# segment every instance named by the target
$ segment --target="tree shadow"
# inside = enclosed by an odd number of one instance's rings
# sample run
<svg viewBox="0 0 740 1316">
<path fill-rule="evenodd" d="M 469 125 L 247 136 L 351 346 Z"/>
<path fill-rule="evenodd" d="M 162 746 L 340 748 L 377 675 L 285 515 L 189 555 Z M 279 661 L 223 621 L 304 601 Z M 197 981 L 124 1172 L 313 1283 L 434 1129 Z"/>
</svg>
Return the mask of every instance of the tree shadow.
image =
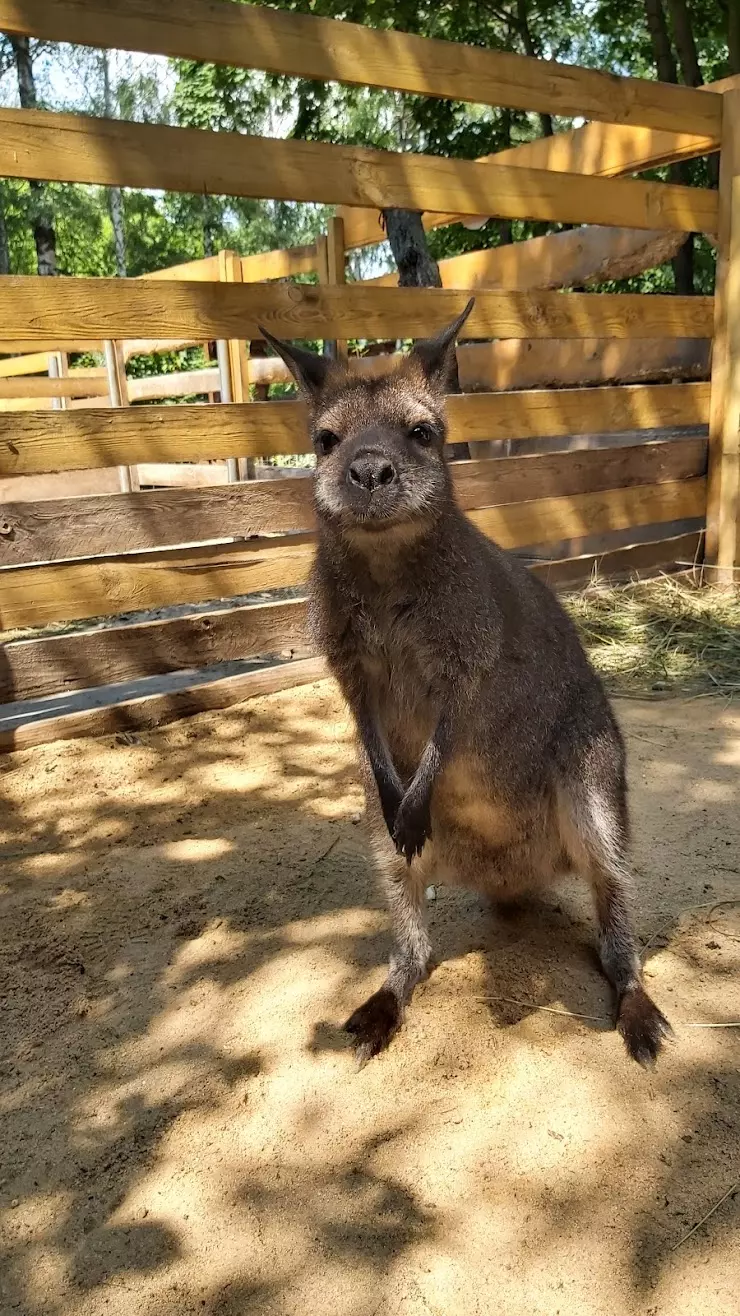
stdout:
<svg viewBox="0 0 740 1316">
<path fill-rule="evenodd" d="M 726 1019 L 738 969 L 734 943 L 686 916 L 686 908 L 737 890 L 725 841 L 736 838 L 737 727 L 721 705 L 622 706 L 631 748 L 640 934 L 646 944 L 661 929 L 667 944 L 648 951 L 649 987 L 677 1026 L 678 1042 L 651 1076 L 630 1063 L 608 1021 L 612 1000 L 595 958 L 595 932 L 586 894 L 570 886 L 505 918 L 471 893 L 442 888 L 430 914 L 439 968 L 417 992 L 405 1026 L 387 1053 L 357 1075 L 340 1031 L 342 1020 L 381 980 L 389 947 L 387 920 L 372 892 L 349 725 L 330 684 L 326 683 L 139 735 L 132 743 L 76 741 L 16 756 L 6 839 L 13 854 L 4 889 L 3 972 L 3 1308 L 33 1316 L 141 1309 L 144 1316 L 342 1310 L 350 1314 L 474 1310 L 476 1301 L 534 1311 L 536 1278 L 545 1266 L 554 1287 L 574 1283 L 568 1257 L 587 1254 L 615 1310 L 638 1310 L 688 1265 L 732 1249 L 733 1199 L 672 1258 L 670 1249 L 731 1185 L 740 1120 L 735 1032 L 689 1032 L 687 1021 Z M 571 1288 L 571 1310 L 599 1309 L 580 1294 Z M 577 1021 L 536 1009 L 543 1006 L 597 1018 Z"/>
</svg>

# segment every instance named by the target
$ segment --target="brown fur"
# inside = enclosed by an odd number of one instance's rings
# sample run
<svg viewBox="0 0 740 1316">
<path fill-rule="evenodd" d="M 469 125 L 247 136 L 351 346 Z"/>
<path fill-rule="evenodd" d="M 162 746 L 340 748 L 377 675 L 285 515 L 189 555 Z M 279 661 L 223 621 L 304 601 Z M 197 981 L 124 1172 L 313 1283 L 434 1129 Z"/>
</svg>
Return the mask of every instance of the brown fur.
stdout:
<svg viewBox="0 0 740 1316">
<path fill-rule="evenodd" d="M 320 535 L 312 588 L 312 623 L 356 720 L 372 845 L 393 921 L 396 943 L 386 984 L 347 1021 L 362 1063 L 387 1044 L 400 1025 L 415 985 L 426 973 L 432 952 L 424 921 L 424 887 L 431 880 L 462 883 L 506 902 L 578 870 L 592 887 L 599 922 L 602 965 L 616 991 L 618 1027 L 632 1056 L 644 1063 L 653 1061 L 670 1026 L 645 992 L 629 915 L 630 879 L 625 858 L 628 829 L 623 744 L 603 688 L 589 665 L 572 624 L 552 593 L 515 559 L 479 533 L 455 503 L 445 455 L 444 397 L 457 383 L 454 341 L 467 312 L 435 339 L 417 345 L 393 376 L 358 380 L 340 366 L 267 337 L 290 365 L 309 404 L 312 436 L 318 459 L 315 493 Z"/>
</svg>

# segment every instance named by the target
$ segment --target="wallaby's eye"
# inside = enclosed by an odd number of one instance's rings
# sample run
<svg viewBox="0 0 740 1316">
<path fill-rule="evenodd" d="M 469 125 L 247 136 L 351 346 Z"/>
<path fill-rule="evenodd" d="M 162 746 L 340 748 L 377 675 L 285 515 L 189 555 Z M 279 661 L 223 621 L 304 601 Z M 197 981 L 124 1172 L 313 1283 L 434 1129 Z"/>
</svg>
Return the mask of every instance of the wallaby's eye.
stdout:
<svg viewBox="0 0 740 1316">
<path fill-rule="evenodd" d="M 409 432 L 409 437 L 414 441 L 422 445 L 427 446 L 433 441 L 434 436 L 434 432 L 431 426 L 425 423 L 419 423 L 411 428 Z"/>
<path fill-rule="evenodd" d="M 329 429 L 321 429 L 316 436 L 316 443 L 320 451 L 323 455 L 327 455 L 340 443 L 340 439 L 338 435 Z"/>
</svg>

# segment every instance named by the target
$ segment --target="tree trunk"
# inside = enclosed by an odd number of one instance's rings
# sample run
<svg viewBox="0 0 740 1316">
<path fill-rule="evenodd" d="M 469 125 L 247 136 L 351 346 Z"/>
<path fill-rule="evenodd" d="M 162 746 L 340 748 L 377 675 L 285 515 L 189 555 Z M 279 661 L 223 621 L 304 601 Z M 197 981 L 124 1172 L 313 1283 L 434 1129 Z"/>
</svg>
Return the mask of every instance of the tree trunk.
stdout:
<svg viewBox="0 0 740 1316">
<path fill-rule="evenodd" d="M 690 233 L 671 263 L 673 268 L 675 292 L 679 295 L 690 296 L 694 294 L 694 235 Z"/>
<path fill-rule="evenodd" d="M 528 0 L 517 0 L 517 26 L 527 55 L 534 58 L 541 58 L 541 52 L 537 47 L 534 41 L 529 21 L 527 5 Z M 543 136 L 553 136 L 553 125 L 552 116 L 548 113 L 540 112 L 538 116 Z"/>
<path fill-rule="evenodd" d="M 662 0 L 644 0 L 647 24 L 649 34 L 658 77 L 662 82 L 673 83 L 678 83 L 678 71 L 664 12 Z"/>
<path fill-rule="evenodd" d="M 41 182 L 29 181 L 30 193 L 30 215 L 37 255 L 37 269 L 39 275 L 57 275 L 56 238 L 47 189 Z M 25 109 L 37 109 L 37 100 L 29 40 L 25 37 L 10 37 L 16 66 L 21 107 Z"/>
<path fill-rule="evenodd" d="M 421 212 L 390 208 L 383 211 L 387 237 L 399 272 L 399 287 L 442 287 L 442 281 L 438 265 L 429 252 Z M 468 443 L 448 444 L 448 456 L 451 461 L 470 458 L 470 451 Z M 430 332 L 435 332 L 435 328 L 430 325 Z"/>
<path fill-rule="evenodd" d="M 4 199 L 1 184 L 0 187 L 0 276 L 10 274 L 10 257 L 8 236 L 5 216 Z"/>
<path fill-rule="evenodd" d="M 727 10 L 727 28 L 729 63 L 729 74 L 740 74 L 740 6 L 736 0 L 729 0 Z"/>
<path fill-rule="evenodd" d="M 644 0 L 647 24 L 658 77 L 663 82 L 678 83 L 678 69 L 667 24 L 662 0 Z M 692 295 L 694 291 L 694 235 L 690 233 L 672 261 L 675 293 L 682 295 Z M 689 181 L 685 167 L 678 162 L 670 167 L 668 176 L 671 182 L 685 183 Z"/>
<path fill-rule="evenodd" d="M 116 269 L 119 277 L 127 277 L 125 224 L 122 192 L 119 187 L 112 186 L 108 190 L 109 211 L 113 229 Z M 110 84 L 109 51 L 102 51 L 100 55 L 103 90 L 104 113 L 107 118 L 114 117 L 114 107 Z"/>
<path fill-rule="evenodd" d="M 667 0 L 674 40 L 683 79 L 687 85 L 698 87 L 702 85 L 704 80 L 700 69 L 696 45 L 694 37 L 691 16 L 688 9 L 687 0 Z"/>
<path fill-rule="evenodd" d="M 420 212 L 393 208 L 383 210 L 387 237 L 399 272 L 399 287 L 442 287 L 438 264 L 430 254 Z"/>
<path fill-rule="evenodd" d="M 511 139 L 512 114 L 511 110 L 501 110 L 501 149 L 508 149 L 512 146 Z M 503 219 L 498 222 L 500 245 L 511 245 L 513 241 L 513 224 L 511 219 Z"/>
</svg>

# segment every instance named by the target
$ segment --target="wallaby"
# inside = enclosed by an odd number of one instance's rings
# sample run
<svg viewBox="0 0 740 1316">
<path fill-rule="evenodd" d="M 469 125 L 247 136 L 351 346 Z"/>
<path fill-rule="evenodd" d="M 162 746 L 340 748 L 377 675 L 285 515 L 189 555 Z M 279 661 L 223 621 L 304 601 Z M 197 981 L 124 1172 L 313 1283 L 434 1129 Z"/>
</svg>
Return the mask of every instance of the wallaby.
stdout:
<svg viewBox="0 0 740 1316">
<path fill-rule="evenodd" d="M 311 591 L 311 623 L 356 722 L 372 844 L 393 921 L 395 944 L 386 981 L 346 1022 L 360 1065 L 386 1047 L 400 1026 L 415 986 L 429 971 L 431 948 L 424 915 L 426 885 L 433 881 L 462 884 L 506 901 L 577 871 L 589 882 L 595 899 L 603 970 L 616 992 L 616 1023 L 631 1056 L 644 1065 L 654 1061 L 671 1027 L 645 990 L 629 911 L 628 820 L 623 743 L 602 684 L 589 664 L 575 629 L 554 594 L 516 559 L 480 533 L 456 504 L 446 457 L 445 395 L 459 390 L 454 342 L 473 305 L 472 299 L 461 315 L 434 338 L 417 342 L 393 373 L 381 378 L 355 377 L 346 365 L 295 347 L 260 330 L 289 367 L 307 404 L 317 467 L 314 486 L 319 538 Z"/>
</svg>

